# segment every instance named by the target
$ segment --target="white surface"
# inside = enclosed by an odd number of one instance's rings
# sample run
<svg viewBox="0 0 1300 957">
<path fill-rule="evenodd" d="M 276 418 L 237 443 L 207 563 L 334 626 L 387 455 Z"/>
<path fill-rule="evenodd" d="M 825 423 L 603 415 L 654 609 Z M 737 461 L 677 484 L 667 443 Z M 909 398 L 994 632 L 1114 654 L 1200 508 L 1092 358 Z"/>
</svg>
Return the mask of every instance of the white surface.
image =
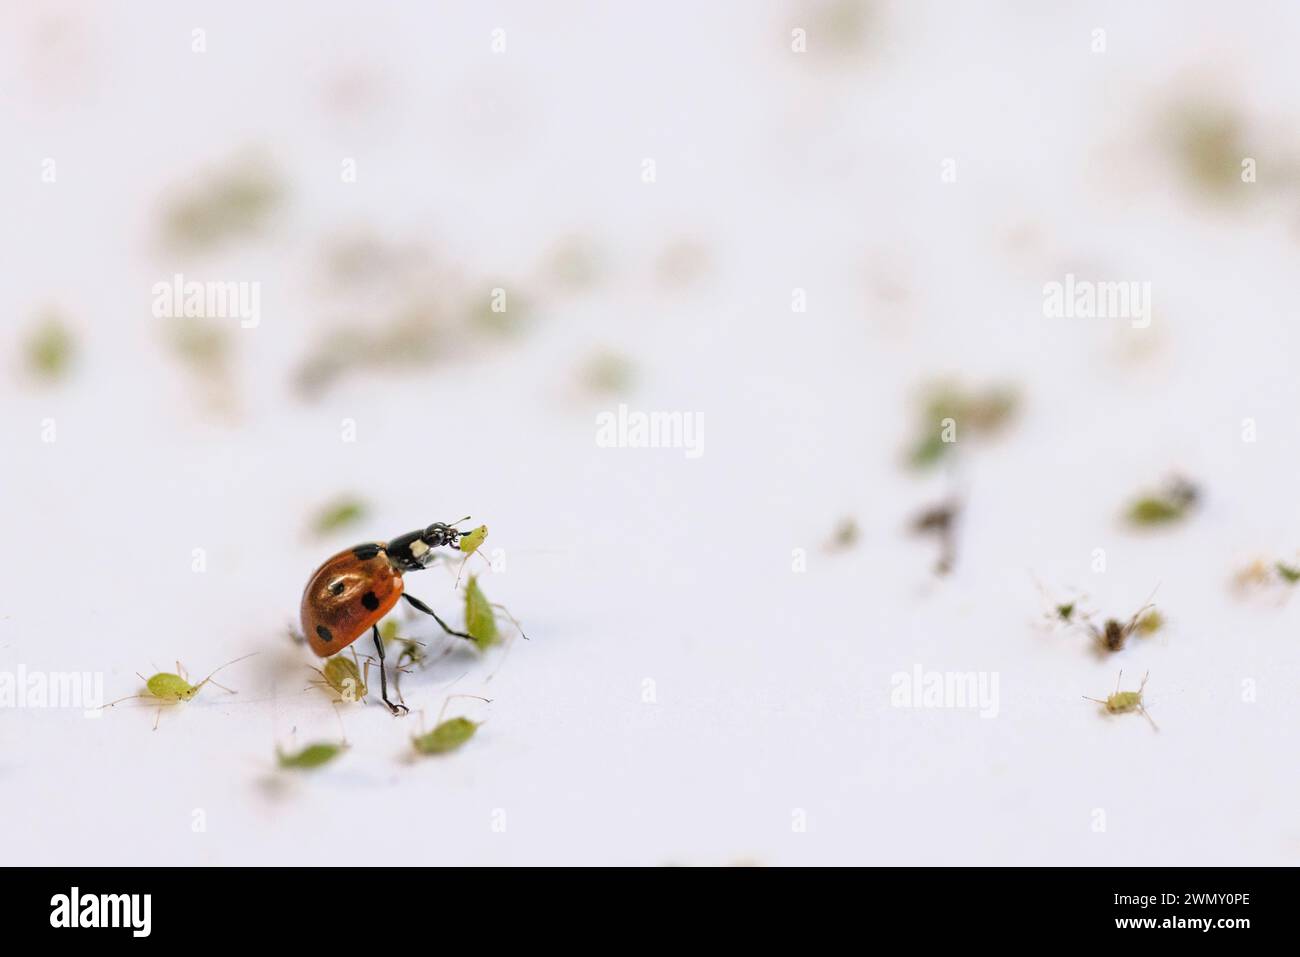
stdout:
<svg viewBox="0 0 1300 957">
<path fill-rule="evenodd" d="M 103 671 L 110 697 L 137 690 L 134 674 L 181 659 L 196 675 L 249 650 L 262 654 L 223 673 L 237 697 L 210 689 L 150 730 L 154 710 L 124 704 L 95 722 L 72 710 L 0 712 L 0 858 L 10 863 L 814 863 L 1281 864 L 1299 861 L 1296 605 L 1240 604 L 1225 587 L 1234 564 L 1297 549 L 1294 321 L 1297 196 L 1284 190 L 1219 213 L 1185 193 L 1145 134 L 1163 97 L 1207 79 L 1278 138 L 1295 128 L 1294 43 L 1300 11 L 1286 4 L 1103 4 L 1068 14 L 1025 3 L 885 5 L 878 35 L 856 61 L 789 53 L 789 30 L 810 20 L 809 5 L 518 5 L 398 12 L 397 6 L 310 4 L 293 14 L 255 4 L 66 6 L 63 61 L 33 53 L 49 14 L 11 5 L 3 12 L 2 354 L 15 357 L 25 321 L 43 302 L 59 303 L 81 328 L 84 361 L 64 388 L 4 383 L 2 668 Z M 336 735 L 334 712 L 283 635 L 310 570 L 335 548 L 469 513 L 489 524 L 509 569 L 483 582 L 530 630 L 489 684 L 497 660 L 451 659 L 406 681 L 408 701 L 435 714 L 447 685 L 494 698 L 481 734 L 455 756 L 409 764 L 406 742 L 418 719 L 393 720 L 376 702 L 344 713 L 352 751 L 319 775 L 270 784 L 273 745 Z M 285 380 L 321 320 L 307 269 L 322 233 L 358 223 L 430 244 L 471 276 L 524 275 L 566 234 L 600 242 L 606 271 L 590 292 L 549 301 L 528 336 L 422 373 L 351 378 L 315 405 L 295 398 Z M 188 271 L 263 282 L 263 323 L 240 338 L 241 425 L 210 421 L 159 344 L 148 289 L 176 267 L 148 241 L 162 190 L 245 144 L 266 145 L 289 178 L 293 203 L 271 239 Z M 928 573 L 934 550 L 902 532 L 909 515 L 945 489 L 897 467 L 913 429 L 909 395 L 928 375 L 1019 382 L 1026 414 L 1001 443 L 970 451 L 959 479 L 970 498 L 957 573 L 939 584 Z M 633 407 L 702 413 L 705 455 L 595 447 L 594 414 L 612 403 L 574 397 L 571 371 L 596 345 L 619 347 L 637 362 Z M 1116 323 L 1043 319 L 1041 285 L 1068 272 L 1153 282 L 1160 350 L 1142 365 L 1116 360 Z M 1169 631 L 1101 661 L 1082 639 L 1044 632 L 1033 579 L 1084 588 L 1105 612 L 1131 611 L 1158 581 Z M 890 709 L 890 674 L 923 668 L 999 673 L 1000 715 Z M 1115 523 L 1125 498 L 1177 468 L 1205 483 L 1207 506 L 1185 528 L 1136 538 Z M 376 511 L 361 529 L 313 544 L 301 532 L 312 507 L 344 489 L 364 489 Z M 707 247 L 712 269 L 686 291 L 655 284 L 654 258 L 682 236 Z M 1130 688 L 1145 670 L 1157 735 L 1137 716 L 1107 720 L 1079 696 L 1108 694 L 1122 665 Z M 358 75 L 375 91 L 369 113 L 341 121 L 323 107 L 325 86 Z M 858 548 L 832 557 L 819 547 L 846 513 L 864 528 Z M 412 592 L 451 611 L 451 581 L 437 570 L 409 578 Z M 359 183 L 336 183 L 341 157 L 358 157 Z M 881 276 L 907 290 L 901 304 L 874 295 Z M 1107 54 L 1088 52 L 1092 27 L 1108 29 Z M 208 29 L 208 54 L 189 52 L 193 26 Z M 58 158 L 59 183 L 39 183 L 45 156 Z M 958 183 L 938 182 L 943 158 L 958 158 Z M 790 313 L 791 288 L 808 290 L 809 312 Z M 808 572 L 791 573 L 791 549 L 809 549 Z M 657 159 L 658 183 L 639 182 L 642 158 Z M 356 444 L 338 441 L 342 418 L 358 420 Z M 508 53 L 488 49 L 494 27 L 507 29 Z M 208 572 L 191 572 L 192 548 L 207 548 Z M 1259 442 L 1240 442 L 1246 416 L 1258 420 Z M 45 417 L 58 420 L 58 442 L 40 443 Z M 1007 238 L 1028 226 L 1038 238 L 1025 249 Z M 1109 556 L 1104 576 L 1088 568 L 1096 547 Z"/>
</svg>

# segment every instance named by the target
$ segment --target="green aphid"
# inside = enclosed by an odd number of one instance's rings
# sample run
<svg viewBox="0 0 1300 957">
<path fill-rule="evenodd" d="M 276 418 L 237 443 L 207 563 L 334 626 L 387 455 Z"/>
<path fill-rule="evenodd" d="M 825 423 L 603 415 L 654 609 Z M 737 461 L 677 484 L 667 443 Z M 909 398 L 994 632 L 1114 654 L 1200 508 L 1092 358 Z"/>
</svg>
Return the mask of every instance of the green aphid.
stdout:
<svg viewBox="0 0 1300 957">
<path fill-rule="evenodd" d="M 463 717 L 456 717 L 441 722 L 432 730 L 424 734 L 412 737 L 412 742 L 416 751 L 421 754 L 440 754 L 452 751 L 460 747 L 475 734 L 480 724 Z"/>
<path fill-rule="evenodd" d="M 48 314 L 26 343 L 28 366 L 36 376 L 51 381 L 62 378 L 69 369 L 75 350 L 72 335 L 57 316 Z"/>
<path fill-rule="evenodd" d="M 488 530 L 486 525 L 481 525 L 476 528 L 469 531 L 461 535 L 458 544 L 459 549 L 468 555 L 472 555 L 480 547 L 487 536 Z"/>
<path fill-rule="evenodd" d="M 1105 700 L 1082 696 L 1087 700 L 1103 704 L 1109 714 L 1121 714 L 1135 711 L 1145 716 L 1155 730 L 1159 730 L 1157 726 L 1144 707 L 1143 693 L 1149 674 L 1145 675 L 1137 691 L 1120 691 L 1119 686 L 1122 676 L 1122 670 L 1117 680 L 1116 691 Z"/>
<path fill-rule="evenodd" d="M 1131 524 L 1142 527 L 1167 525 L 1182 520 L 1199 500 L 1200 493 L 1196 486 L 1182 479 L 1176 479 L 1171 482 L 1161 491 L 1141 496 L 1132 503 L 1127 512 L 1127 518 Z"/>
<path fill-rule="evenodd" d="M 157 729 L 163 705 L 173 705 L 193 699 L 204 686 L 210 682 L 225 691 L 232 694 L 236 692 L 212 680 L 215 674 L 229 666 L 257 654 L 254 652 L 232 660 L 216 669 L 196 684 L 191 684 L 182 674 L 172 673 L 158 673 L 146 679 L 141 675 L 137 675 L 146 683 L 146 693 L 126 696 L 102 707 L 112 707 L 124 700 L 140 698 L 157 700 L 159 709 L 153 730 Z M 181 665 L 177 661 L 177 672 L 183 672 Z"/>
<path fill-rule="evenodd" d="M 276 753 L 278 766 L 282 769 L 309 770 L 318 768 L 330 762 L 347 749 L 346 743 L 318 742 L 307 746 L 296 753 L 286 753 L 277 746 Z"/>
<path fill-rule="evenodd" d="M 951 436 L 945 441 L 946 420 L 951 420 L 956 428 L 977 436 L 989 436 L 997 433 L 1008 423 L 1016 411 L 1019 401 L 1015 392 L 1007 387 L 995 386 L 979 391 L 966 391 L 954 386 L 942 386 L 932 391 L 924 405 L 923 417 L 925 433 L 913 447 L 908 457 L 913 467 L 925 467 L 936 462 L 950 451 L 956 443 Z"/>
<path fill-rule="evenodd" d="M 1294 566 L 1281 561 L 1277 561 L 1274 567 L 1280 577 L 1288 584 L 1296 584 L 1300 579 L 1300 567 Z"/>
<path fill-rule="evenodd" d="M 1139 618 L 1135 628 L 1138 633 L 1144 636 L 1148 636 L 1157 632 L 1163 628 L 1165 624 L 1165 617 L 1156 609 L 1151 609 Z"/>
<path fill-rule="evenodd" d="M 340 655 L 329 658 L 325 661 L 323 668 L 312 668 L 323 678 L 323 685 L 331 689 L 338 694 L 341 700 L 353 703 L 363 701 L 368 692 L 367 683 L 370 661 L 366 663 L 363 674 L 353 650 L 353 659 Z"/>
<path fill-rule="evenodd" d="M 480 649 L 485 649 L 498 642 L 500 638 L 493 607 L 488 601 L 478 584 L 477 576 L 470 575 L 466 587 L 466 630 Z"/>
<path fill-rule="evenodd" d="M 1071 623 L 1077 609 L 1077 603 L 1072 601 L 1056 605 L 1054 610 L 1055 618 L 1063 623 Z"/>
<path fill-rule="evenodd" d="M 339 499 L 320 510 L 313 521 L 313 529 L 317 535 L 325 535 L 355 523 L 366 516 L 368 509 L 365 503 L 355 498 L 345 497 Z"/>
</svg>

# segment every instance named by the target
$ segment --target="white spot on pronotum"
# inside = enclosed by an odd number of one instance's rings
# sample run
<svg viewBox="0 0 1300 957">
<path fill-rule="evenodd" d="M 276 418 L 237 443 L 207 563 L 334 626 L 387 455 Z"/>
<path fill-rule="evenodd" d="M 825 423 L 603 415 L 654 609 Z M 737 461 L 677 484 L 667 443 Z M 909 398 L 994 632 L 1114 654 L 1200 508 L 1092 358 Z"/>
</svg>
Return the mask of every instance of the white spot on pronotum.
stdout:
<svg viewBox="0 0 1300 957">
<path fill-rule="evenodd" d="M 417 539 L 411 542 L 410 548 L 411 552 L 414 557 L 419 558 L 430 551 L 430 547 L 421 540 Z"/>
</svg>

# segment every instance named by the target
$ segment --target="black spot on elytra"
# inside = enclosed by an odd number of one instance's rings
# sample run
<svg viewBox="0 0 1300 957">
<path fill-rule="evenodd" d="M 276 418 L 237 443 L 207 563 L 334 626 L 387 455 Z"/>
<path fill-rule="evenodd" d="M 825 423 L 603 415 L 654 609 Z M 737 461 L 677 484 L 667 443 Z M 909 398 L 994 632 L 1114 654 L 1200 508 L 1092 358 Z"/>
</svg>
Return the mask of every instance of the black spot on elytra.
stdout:
<svg viewBox="0 0 1300 957">
<path fill-rule="evenodd" d="M 362 598 L 362 603 L 367 610 L 372 611 L 376 610 L 380 606 L 380 601 L 373 591 L 367 591 Z"/>
<path fill-rule="evenodd" d="M 325 625 L 318 625 L 316 628 L 317 635 L 325 642 L 331 642 L 333 638 L 331 631 Z"/>
<path fill-rule="evenodd" d="M 376 557 L 382 550 L 381 545 L 374 543 L 371 543 L 357 546 L 352 549 L 353 553 L 358 559 L 365 560 L 370 560 Z"/>
</svg>

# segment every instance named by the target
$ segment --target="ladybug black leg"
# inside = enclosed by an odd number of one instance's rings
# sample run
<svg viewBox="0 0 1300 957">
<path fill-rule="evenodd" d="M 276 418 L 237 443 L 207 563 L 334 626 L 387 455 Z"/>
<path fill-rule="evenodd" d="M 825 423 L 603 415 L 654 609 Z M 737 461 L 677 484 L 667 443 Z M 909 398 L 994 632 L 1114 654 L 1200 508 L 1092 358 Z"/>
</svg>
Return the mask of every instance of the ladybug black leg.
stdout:
<svg viewBox="0 0 1300 957">
<path fill-rule="evenodd" d="M 403 591 L 403 597 L 414 607 L 418 610 L 432 617 L 441 627 L 446 632 L 451 635 L 473 641 L 473 637 L 465 632 L 457 631 L 448 626 L 429 606 L 409 593 Z"/>
<path fill-rule="evenodd" d="M 381 697 L 384 703 L 393 715 L 405 715 L 409 710 L 404 704 L 395 704 L 390 701 L 387 694 L 386 674 L 384 660 L 384 647 L 377 624 L 373 625 L 373 635 L 379 661 L 379 667 L 381 683 Z"/>
</svg>

